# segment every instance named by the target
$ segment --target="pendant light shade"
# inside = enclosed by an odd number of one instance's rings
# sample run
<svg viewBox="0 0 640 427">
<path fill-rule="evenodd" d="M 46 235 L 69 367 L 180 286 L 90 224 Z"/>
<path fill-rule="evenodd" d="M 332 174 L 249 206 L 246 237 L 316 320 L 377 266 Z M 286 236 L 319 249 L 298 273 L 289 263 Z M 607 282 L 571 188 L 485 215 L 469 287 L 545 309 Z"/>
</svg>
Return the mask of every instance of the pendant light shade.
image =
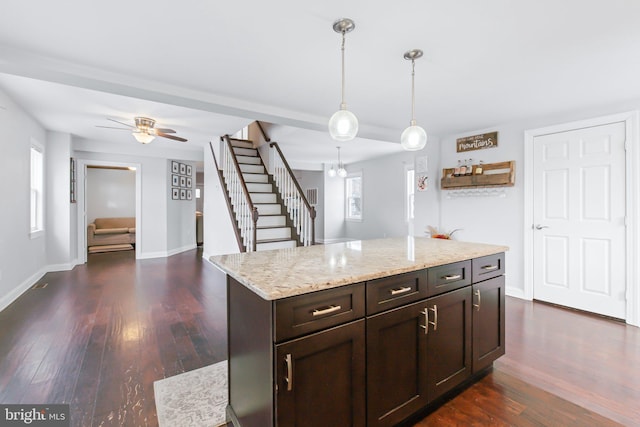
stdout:
<svg viewBox="0 0 640 427">
<path fill-rule="evenodd" d="M 330 135 L 334 140 L 341 141 L 350 141 L 356 137 L 358 130 L 358 120 L 354 114 L 347 110 L 345 99 L 345 62 L 344 58 L 345 42 L 345 37 L 346 33 L 351 32 L 355 27 L 355 23 L 350 19 L 344 18 L 336 21 L 333 25 L 334 31 L 342 35 L 341 54 L 341 69 L 342 73 L 341 92 L 341 100 L 340 109 L 330 117 L 328 126 Z"/>
<path fill-rule="evenodd" d="M 330 169 L 327 171 L 327 175 L 332 178 L 336 176 L 336 175 L 342 178 L 344 178 L 347 176 L 347 172 L 342 162 L 341 163 L 340 150 L 340 146 L 336 147 L 338 152 L 338 167 L 337 172 L 335 168 L 334 170 L 333 164 L 332 164 Z"/>
<path fill-rule="evenodd" d="M 415 59 L 419 58 L 424 54 L 420 49 L 415 49 L 405 53 L 404 58 L 412 61 L 412 118 L 409 126 L 401 133 L 401 144 L 404 149 L 408 151 L 415 151 L 423 149 L 426 145 L 427 139 L 426 131 L 421 127 L 416 124 L 415 115 Z"/>
</svg>

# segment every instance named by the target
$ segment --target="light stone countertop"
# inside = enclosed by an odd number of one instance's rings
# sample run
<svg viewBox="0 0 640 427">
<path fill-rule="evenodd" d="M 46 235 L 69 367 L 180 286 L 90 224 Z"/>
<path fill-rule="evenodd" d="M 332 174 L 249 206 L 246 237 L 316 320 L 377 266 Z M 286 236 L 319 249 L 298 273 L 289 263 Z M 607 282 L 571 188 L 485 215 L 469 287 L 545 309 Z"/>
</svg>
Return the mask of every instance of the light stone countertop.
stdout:
<svg viewBox="0 0 640 427">
<path fill-rule="evenodd" d="M 509 248 L 505 246 L 493 245 L 446 240 L 423 237 L 406 237 L 356 241 L 304 247 L 213 256 L 209 259 L 212 263 L 247 287 L 265 300 L 274 300 L 364 281 L 504 252 Z"/>
</svg>

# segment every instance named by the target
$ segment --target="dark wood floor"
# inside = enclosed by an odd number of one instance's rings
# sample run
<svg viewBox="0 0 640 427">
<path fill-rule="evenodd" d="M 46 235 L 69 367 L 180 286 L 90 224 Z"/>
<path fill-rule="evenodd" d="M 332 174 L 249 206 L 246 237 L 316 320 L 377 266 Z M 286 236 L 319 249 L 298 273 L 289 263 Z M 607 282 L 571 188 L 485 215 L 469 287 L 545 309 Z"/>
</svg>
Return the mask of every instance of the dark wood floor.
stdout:
<svg viewBox="0 0 640 427">
<path fill-rule="evenodd" d="M 226 358 L 226 322 L 224 276 L 201 258 L 201 252 L 194 250 L 165 259 L 135 261 L 133 251 L 91 255 L 88 264 L 76 267 L 73 271 L 47 274 L 40 282 L 48 284 L 44 289 L 31 289 L 0 314 L 0 403 L 71 403 L 73 426 L 157 426 L 152 384 L 156 380 L 211 364 Z M 492 373 L 421 421 L 416 426 L 486 425 L 541 426 L 583 426 L 640 425 L 640 329 L 616 322 L 541 304 L 509 298 L 507 304 L 507 354 L 496 363 Z"/>
</svg>

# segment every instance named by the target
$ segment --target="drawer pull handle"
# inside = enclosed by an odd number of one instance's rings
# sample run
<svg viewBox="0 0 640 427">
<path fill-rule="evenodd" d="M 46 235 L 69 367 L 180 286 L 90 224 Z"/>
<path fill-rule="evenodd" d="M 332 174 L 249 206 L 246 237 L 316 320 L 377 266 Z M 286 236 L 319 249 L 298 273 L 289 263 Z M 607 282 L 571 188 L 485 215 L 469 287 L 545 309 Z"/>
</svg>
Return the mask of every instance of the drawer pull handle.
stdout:
<svg viewBox="0 0 640 427">
<path fill-rule="evenodd" d="M 487 265 L 480 268 L 483 270 L 488 271 L 498 270 L 496 269 L 500 268 L 496 265 Z"/>
<path fill-rule="evenodd" d="M 313 316 L 319 316 L 335 312 L 341 310 L 342 307 L 339 305 L 330 305 L 329 307 L 322 309 L 317 309 L 313 310 L 312 315 Z"/>
<path fill-rule="evenodd" d="M 427 335 L 428 333 L 428 326 L 429 324 L 428 311 L 426 307 L 424 310 L 419 313 L 422 314 L 425 316 L 425 325 L 420 325 L 420 327 L 424 329 L 424 334 Z"/>
<path fill-rule="evenodd" d="M 452 280 L 457 280 L 463 277 L 461 276 L 463 275 L 457 274 L 453 275 L 447 275 L 442 277 L 442 279 L 449 281 Z"/>
<path fill-rule="evenodd" d="M 287 391 L 292 391 L 293 387 L 293 375 L 292 362 L 292 358 L 291 354 L 287 354 L 285 358 L 286 370 L 286 374 L 285 381 L 287 384 Z"/>
<path fill-rule="evenodd" d="M 393 296 L 405 293 L 410 291 L 413 289 L 410 287 L 402 287 L 400 288 L 392 289 L 390 290 L 390 294 Z"/>
<path fill-rule="evenodd" d="M 434 331 L 437 331 L 438 319 L 438 312 L 437 305 L 434 304 L 433 308 L 430 308 L 428 309 L 434 312 L 434 321 L 428 323 L 434 326 Z"/>
<path fill-rule="evenodd" d="M 475 295 L 477 296 L 478 302 L 477 304 L 473 304 L 477 311 L 480 311 L 481 301 L 481 294 L 479 289 L 475 291 Z"/>
</svg>

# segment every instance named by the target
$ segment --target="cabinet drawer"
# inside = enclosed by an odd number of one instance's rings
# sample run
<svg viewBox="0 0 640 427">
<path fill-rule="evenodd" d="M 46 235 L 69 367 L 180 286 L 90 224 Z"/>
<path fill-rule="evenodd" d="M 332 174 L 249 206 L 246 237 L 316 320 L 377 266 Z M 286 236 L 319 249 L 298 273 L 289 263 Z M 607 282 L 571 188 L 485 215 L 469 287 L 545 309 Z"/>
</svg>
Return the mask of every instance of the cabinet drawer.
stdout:
<svg viewBox="0 0 640 427">
<path fill-rule="evenodd" d="M 367 311 L 367 315 L 373 314 L 402 305 L 427 297 L 427 277 L 426 270 L 418 270 L 420 271 L 411 272 L 383 278 L 368 281 L 366 287 Z"/>
<path fill-rule="evenodd" d="M 278 342 L 344 323 L 363 317 L 365 313 L 365 288 L 364 283 L 351 285 L 312 293 L 275 301 L 275 323 L 274 327 L 275 341 Z"/>
<path fill-rule="evenodd" d="M 506 254 L 502 253 L 476 258 L 472 260 L 472 279 L 474 283 L 496 277 L 504 274 L 505 266 L 504 262 Z"/>
<path fill-rule="evenodd" d="M 468 260 L 430 268 L 428 270 L 428 296 L 432 296 L 460 288 L 471 284 L 471 260 Z"/>
</svg>

